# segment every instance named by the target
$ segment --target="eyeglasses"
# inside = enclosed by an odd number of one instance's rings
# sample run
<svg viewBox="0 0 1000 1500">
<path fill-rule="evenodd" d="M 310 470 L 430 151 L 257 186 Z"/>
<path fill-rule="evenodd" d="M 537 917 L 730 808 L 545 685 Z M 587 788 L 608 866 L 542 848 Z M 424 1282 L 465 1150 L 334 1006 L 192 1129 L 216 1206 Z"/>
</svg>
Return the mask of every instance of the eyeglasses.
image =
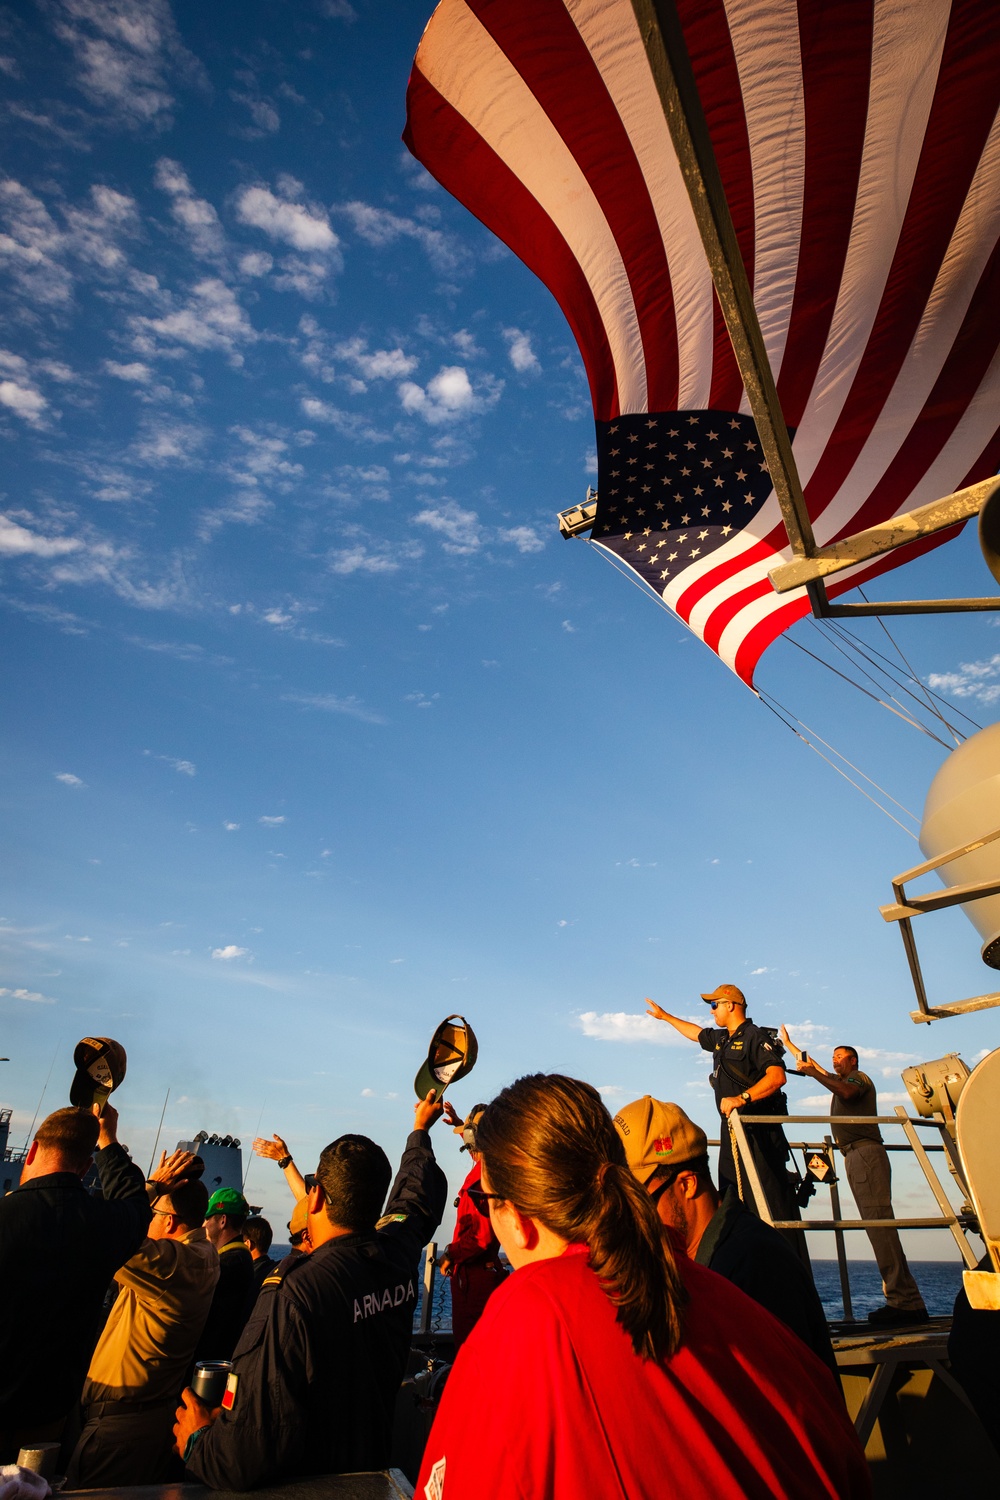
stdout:
<svg viewBox="0 0 1000 1500">
<path fill-rule="evenodd" d="M 488 1204 L 490 1200 L 497 1201 L 505 1201 L 501 1195 L 486 1192 L 477 1183 L 467 1189 L 469 1197 L 480 1212 L 489 1213 Z"/>
<path fill-rule="evenodd" d="M 305 1188 L 307 1193 L 311 1192 L 316 1185 L 318 1180 L 316 1174 L 306 1174 L 303 1180 Z"/>
<path fill-rule="evenodd" d="M 174 1216 L 172 1210 L 162 1210 L 153 1208 L 151 1211 L 154 1216 L 168 1216 L 166 1217 Z"/>
</svg>

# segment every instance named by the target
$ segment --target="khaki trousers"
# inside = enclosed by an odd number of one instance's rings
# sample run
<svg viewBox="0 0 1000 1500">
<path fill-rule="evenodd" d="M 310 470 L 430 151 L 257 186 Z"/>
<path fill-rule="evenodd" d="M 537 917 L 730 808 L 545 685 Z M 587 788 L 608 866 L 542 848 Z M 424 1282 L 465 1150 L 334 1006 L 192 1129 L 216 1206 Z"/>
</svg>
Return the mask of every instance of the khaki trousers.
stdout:
<svg viewBox="0 0 1000 1500">
<path fill-rule="evenodd" d="M 891 1172 L 888 1154 L 880 1142 L 861 1140 L 849 1147 L 842 1155 L 849 1184 L 861 1217 L 881 1219 L 894 1217 L 891 1199 Z M 897 1230 L 890 1228 L 873 1228 L 866 1231 L 875 1254 L 883 1284 L 883 1292 L 889 1305 L 907 1312 L 924 1311 L 924 1301 L 910 1272 Z"/>
</svg>

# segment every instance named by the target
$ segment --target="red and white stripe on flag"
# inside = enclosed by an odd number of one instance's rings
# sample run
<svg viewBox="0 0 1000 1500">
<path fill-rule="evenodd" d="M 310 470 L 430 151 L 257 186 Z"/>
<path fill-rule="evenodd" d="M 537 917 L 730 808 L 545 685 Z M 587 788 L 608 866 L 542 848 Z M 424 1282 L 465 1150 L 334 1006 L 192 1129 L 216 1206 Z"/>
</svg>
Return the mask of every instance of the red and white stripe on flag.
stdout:
<svg viewBox="0 0 1000 1500">
<path fill-rule="evenodd" d="M 1000 465 L 1000 26 L 991 0 L 676 0 L 678 10 L 815 531 L 820 546 L 988 476 Z M 441 0 L 420 43 L 409 86 L 406 144 L 427 169 L 516 253 L 553 291 L 578 340 L 598 422 L 638 413 L 750 411 L 629 0 Z M 809 609 L 804 591 L 775 595 L 766 573 L 790 554 L 773 493 L 744 527 L 670 577 L 662 597 L 748 684 L 766 646 Z M 837 594 L 956 535 L 953 530 L 836 577 L 828 592 Z"/>
</svg>

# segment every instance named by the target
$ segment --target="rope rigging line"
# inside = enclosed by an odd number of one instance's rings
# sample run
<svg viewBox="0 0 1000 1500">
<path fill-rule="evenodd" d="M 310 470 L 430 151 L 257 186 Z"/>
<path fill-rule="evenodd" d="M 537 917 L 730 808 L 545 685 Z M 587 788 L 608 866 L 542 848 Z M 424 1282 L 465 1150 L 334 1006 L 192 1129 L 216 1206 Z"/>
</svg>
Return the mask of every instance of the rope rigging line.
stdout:
<svg viewBox="0 0 1000 1500">
<path fill-rule="evenodd" d="M 827 661 L 813 652 L 786 633 L 781 638 L 803 652 L 886 709 L 932 739 L 949 752 L 952 747 L 942 740 L 924 725 L 910 715 L 886 702 L 876 694 L 870 691 Z"/>
<path fill-rule="evenodd" d="M 838 637 L 848 649 L 852 650 L 871 665 L 874 670 L 882 673 L 908 696 L 917 701 L 916 696 L 896 674 L 900 669 L 869 643 L 861 640 L 836 622 L 826 620 L 821 623 L 826 627 L 826 631 Z M 925 695 L 941 704 L 943 708 L 963 718 L 976 729 L 982 727 L 968 715 L 928 688 L 922 688 Z M 934 717 L 941 718 L 953 736 L 958 735 L 963 739 L 967 737 L 966 733 L 936 709 Z"/>
<path fill-rule="evenodd" d="M 656 604 L 674 620 L 682 623 L 674 612 L 648 583 L 629 568 L 621 563 L 613 553 L 588 537 L 583 539 L 587 545 L 598 552 L 612 567 L 624 577 L 646 597 Z"/>
<path fill-rule="evenodd" d="M 770 696 L 759 690 L 760 701 L 772 712 L 779 721 L 886 816 L 916 841 L 917 835 L 897 818 L 839 766 L 819 749 L 806 735 L 816 733 L 811 730 L 774 699 L 769 700 Z M 816 738 L 846 764 L 915 822 L 919 821 L 912 813 L 875 782 L 817 734 Z M 807 734 L 795 728 L 797 723 Z"/>
<path fill-rule="evenodd" d="M 927 711 L 927 704 L 923 698 L 919 698 L 903 683 L 895 677 L 890 669 L 891 664 L 881 668 L 867 655 L 862 642 L 855 643 L 846 642 L 842 645 L 832 637 L 837 631 L 828 632 L 820 627 L 822 623 L 814 620 L 810 622 L 817 631 L 831 646 L 848 660 L 876 689 L 884 690 L 884 684 L 862 667 L 853 662 L 848 652 L 852 650 L 879 672 L 911 699 L 920 711 Z M 943 723 L 958 745 L 960 732 L 936 709 L 932 709 L 935 719 Z M 896 695 L 890 692 L 888 697 L 908 716 L 913 713 Z M 928 726 L 920 724 L 926 733 Z"/>
<path fill-rule="evenodd" d="M 943 714 L 937 710 L 927 694 L 919 678 L 908 661 L 899 645 L 891 634 L 881 615 L 876 617 L 884 633 L 912 679 L 926 696 L 931 712 L 936 715 L 950 732 L 955 740 L 956 748 L 960 742 L 952 725 L 945 720 Z M 859 584 L 858 591 L 865 602 L 869 602 L 863 590 Z"/>
<path fill-rule="evenodd" d="M 920 819 L 828 742 L 762 689 L 754 689 L 759 699 L 782 724 L 902 830 L 915 840 L 917 835 L 811 741 L 810 735 L 908 817 L 918 824 Z M 951 748 L 930 730 L 899 707 L 895 708 L 787 635 L 785 639 L 869 697 L 933 739 L 947 751 Z M 651 586 L 620 562 L 615 555 L 589 538 L 585 538 L 587 545 L 597 552 L 644 595 L 676 620 L 677 616 Z"/>
<path fill-rule="evenodd" d="M 827 619 L 826 625 L 843 637 L 847 637 L 860 652 L 869 652 L 886 665 L 886 669 L 894 669 L 894 665 L 870 643 L 863 642 L 841 623 Z M 976 730 L 980 730 L 983 726 L 959 707 L 929 688 L 924 688 L 928 695 L 940 703 L 946 708 L 964 719 Z"/>
</svg>

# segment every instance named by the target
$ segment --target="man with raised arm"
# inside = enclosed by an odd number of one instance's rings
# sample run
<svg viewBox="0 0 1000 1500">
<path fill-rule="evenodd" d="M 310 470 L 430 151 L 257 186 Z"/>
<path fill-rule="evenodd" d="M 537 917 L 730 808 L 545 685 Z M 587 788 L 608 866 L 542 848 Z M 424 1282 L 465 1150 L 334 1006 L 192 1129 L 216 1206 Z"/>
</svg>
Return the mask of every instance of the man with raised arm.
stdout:
<svg viewBox="0 0 1000 1500">
<path fill-rule="evenodd" d="M 115 1272 L 136 1252 L 146 1235 L 151 1213 L 143 1174 L 117 1140 L 117 1112 L 107 1101 L 100 1112 L 71 1107 L 57 1110 L 42 1122 L 28 1151 L 19 1186 L 0 1201 L 0 1462 L 14 1462 L 20 1445 L 60 1439 L 66 1418 L 79 1396 L 95 1340 L 104 1296 Z M 104 1197 L 90 1196 L 81 1182 L 95 1159 Z"/>
<path fill-rule="evenodd" d="M 147 1237 L 134 1255 L 116 1273 L 119 1292 L 90 1363 L 83 1394 L 83 1426 L 67 1473 L 71 1490 L 160 1483 L 171 1478 L 173 1414 L 220 1276 L 219 1256 L 207 1238 L 203 1223 L 209 1195 L 203 1181 L 190 1175 L 196 1158 L 180 1149 L 162 1160 L 146 1186 L 153 1211 Z"/>
<path fill-rule="evenodd" d="M 795 1046 L 783 1025 L 779 1030 L 782 1042 L 795 1059 L 798 1074 L 814 1079 L 832 1093 L 831 1114 L 832 1134 L 842 1153 L 846 1175 L 859 1212 L 863 1219 L 893 1219 L 890 1162 L 877 1124 L 837 1124 L 838 1117 L 874 1117 L 878 1114 L 876 1089 L 870 1077 L 860 1071 L 858 1052 L 851 1046 L 837 1046 L 832 1054 L 833 1073 L 823 1069 L 805 1050 Z M 867 1232 L 878 1263 L 886 1304 L 868 1314 L 868 1322 L 889 1326 L 928 1321 L 927 1309 L 909 1268 L 896 1228 L 868 1228 Z"/>
<path fill-rule="evenodd" d="M 747 1002 L 740 988 L 726 983 L 700 998 L 710 1006 L 716 1024 L 708 1028 L 672 1015 L 647 997 L 648 1013 L 713 1054 L 712 1084 L 721 1120 L 719 1183 L 723 1193 L 730 1184 L 740 1189 L 728 1122 L 732 1112 L 783 1117 L 788 1111 L 783 1089 L 787 1078 L 782 1061 L 784 1048 L 771 1031 L 760 1028 L 747 1018 Z M 781 1124 L 746 1126 L 746 1132 L 772 1217 L 784 1221 L 801 1218 L 786 1166 L 789 1150 Z M 804 1235 L 797 1231 L 788 1231 L 791 1243 L 808 1265 Z M 747 1183 L 739 1194 L 750 1209 L 756 1209 Z"/>
<path fill-rule="evenodd" d="M 343 1135 L 323 1150 L 315 1175 L 306 1178 L 311 1254 L 284 1260 L 266 1281 L 233 1358 L 233 1368 L 220 1412 L 214 1413 L 186 1389 L 174 1429 L 175 1444 L 192 1477 L 214 1489 L 247 1490 L 299 1476 L 384 1469 L 388 1465 L 395 1400 L 406 1369 L 419 1274 L 419 1254 L 442 1219 L 448 1181 L 435 1161 L 428 1131 L 443 1110 L 432 1091 L 415 1105 L 414 1123 L 384 1213 L 382 1207 L 392 1174 L 385 1152 L 365 1136 Z"/>
</svg>

